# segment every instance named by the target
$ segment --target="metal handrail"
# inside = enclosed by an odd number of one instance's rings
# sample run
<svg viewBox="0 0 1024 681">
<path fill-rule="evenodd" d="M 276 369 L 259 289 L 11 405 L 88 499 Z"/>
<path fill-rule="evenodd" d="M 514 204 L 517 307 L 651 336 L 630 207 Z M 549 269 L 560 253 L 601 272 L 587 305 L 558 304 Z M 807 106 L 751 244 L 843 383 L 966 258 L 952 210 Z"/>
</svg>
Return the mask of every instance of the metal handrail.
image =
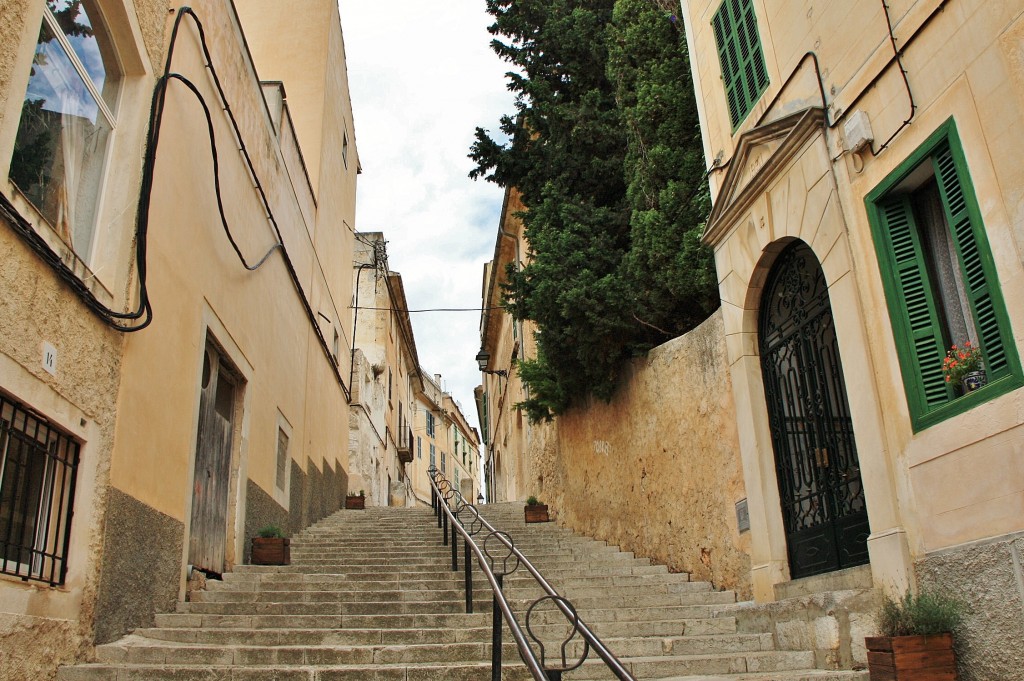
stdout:
<svg viewBox="0 0 1024 681">
<path fill-rule="evenodd" d="M 435 467 L 431 466 L 427 471 L 432 493 L 432 505 L 438 517 L 438 527 L 443 528 L 444 544 L 448 543 L 448 524 L 451 523 L 453 571 L 458 569 L 455 536 L 456 532 L 462 535 L 465 543 L 465 559 L 467 612 L 472 613 L 472 577 L 469 565 L 469 552 L 474 554 L 494 594 L 494 603 L 508 624 L 524 662 L 538 681 L 559 681 L 563 672 L 579 667 L 587 658 L 591 647 L 620 681 L 636 681 L 634 677 L 581 619 L 572 604 L 557 592 L 522 552 L 517 549 L 509 536 L 489 523 L 472 504 L 466 502 L 464 498 Z M 563 667 L 550 669 L 544 665 L 544 646 L 531 629 L 529 619 L 534 608 L 540 603 L 549 600 L 553 601 L 573 627 L 573 632 L 561 647 Z M 502 590 L 504 576 L 515 571 L 520 565 L 524 565 L 546 594 L 532 603 L 528 611 L 526 625 L 531 636 L 541 647 L 542 659 L 538 660 L 533 650 L 527 642 L 521 627 L 515 617 Z M 485 528 L 490 531 L 486 538 L 497 538 L 509 552 L 504 560 L 501 574 L 495 574 L 492 568 L 494 558 L 486 548 L 486 539 L 483 552 L 472 537 Z M 567 666 L 565 660 L 565 647 L 577 633 L 584 639 L 584 650 L 580 660 L 575 665 Z M 500 679 L 500 622 L 496 611 L 492 658 L 492 679 Z M 468 530 L 458 515 L 467 508 L 475 515 Z M 448 507 L 448 500 L 459 500 L 454 512 Z M 509 560 L 514 557 L 516 562 L 512 570 L 507 570 Z M 492 564 L 488 565 L 484 558 L 485 551 Z M 441 486 L 447 487 L 442 493 Z"/>
</svg>

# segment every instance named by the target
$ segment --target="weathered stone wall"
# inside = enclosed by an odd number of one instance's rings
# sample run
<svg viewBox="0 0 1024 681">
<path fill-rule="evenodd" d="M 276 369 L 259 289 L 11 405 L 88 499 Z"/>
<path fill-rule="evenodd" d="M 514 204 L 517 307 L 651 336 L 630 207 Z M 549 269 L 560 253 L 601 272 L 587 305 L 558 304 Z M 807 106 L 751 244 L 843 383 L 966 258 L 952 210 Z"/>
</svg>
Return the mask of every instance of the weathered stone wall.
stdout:
<svg viewBox="0 0 1024 681">
<path fill-rule="evenodd" d="M 243 564 L 251 564 L 251 538 L 256 537 L 258 530 L 268 525 L 275 525 L 283 530 L 286 536 L 294 534 L 289 526 L 289 511 L 281 506 L 275 499 L 252 480 L 248 478 L 246 496 L 245 525 L 245 535 L 243 553 Z"/>
<path fill-rule="evenodd" d="M 138 627 L 152 626 L 155 613 L 173 611 L 178 595 L 181 558 L 183 553 L 184 527 L 182 523 L 165 515 L 112 486 L 109 491 L 109 500 L 102 559 L 103 565 L 96 609 L 96 644 L 110 642 Z"/>
<path fill-rule="evenodd" d="M 998 541 L 971 545 L 927 556 L 915 565 L 919 586 L 952 594 L 963 600 L 967 608 L 964 624 L 953 634 L 961 681 L 984 681 L 1019 678 L 1024 668 L 1024 574 L 1021 567 L 1024 562 L 1024 536 L 1018 535 Z"/>
<path fill-rule="evenodd" d="M 291 461 L 290 496 L 290 504 L 287 513 L 287 529 L 290 535 L 296 534 L 303 529 L 338 510 L 344 506 L 344 499 L 348 485 L 348 475 L 340 465 L 336 471 L 326 462 L 322 472 L 311 459 L 307 459 L 307 467 L 304 472 L 295 460 Z"/>
<path fill-rule="evenodd" d="M 749 533 L 738 532 L 735 505 L 745 494 L 740 465 L 729 370 L 726 364 L 722 315 L 719 311 L 694 331 L 652 350 L 646 358 L 636 360 L 626 373 L 612 402 L 595 401 L 558 417 L 551 428 L 532 428 L 529 469 L 534 473 L 538 496 L 551 506 L 561 523 L 667 565 L 673 570 L 693 573 L 694 579 L 709 580 L 718 588 L 735 589 L 743 598 L 750 595 Z"/>
</svg>

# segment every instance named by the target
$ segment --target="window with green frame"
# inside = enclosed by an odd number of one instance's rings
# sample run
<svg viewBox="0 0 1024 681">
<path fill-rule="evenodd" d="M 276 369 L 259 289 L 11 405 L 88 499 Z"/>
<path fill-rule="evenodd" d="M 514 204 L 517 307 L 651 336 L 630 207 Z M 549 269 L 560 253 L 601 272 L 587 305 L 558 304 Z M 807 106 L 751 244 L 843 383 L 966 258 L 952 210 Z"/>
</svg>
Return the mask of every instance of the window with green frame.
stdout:
<svg viewBox="0 0 1024 681">
<path fill-rule="evenodd" d="M 732 127 L 734 132 L 746 117 L 769 84 L 765 60 L 760 41 L 752 0 L 725 0 L 714 15 L 712 23 L 717 45 Z"/>
<path fill-rule="evenodd" d="M 983 223 L 954 121 L 950 119 L 865 199 L 880 267 L 913 427 L 916 432 L 1023 385 L 1019 358 L 1013 341 L 1001 291 Z M 943 358 L 952 345 L 969 341 L 981 347 L 988 384 L 965 395 L 959 387 L 946 382 L 942 371 Z"/>
</svg>

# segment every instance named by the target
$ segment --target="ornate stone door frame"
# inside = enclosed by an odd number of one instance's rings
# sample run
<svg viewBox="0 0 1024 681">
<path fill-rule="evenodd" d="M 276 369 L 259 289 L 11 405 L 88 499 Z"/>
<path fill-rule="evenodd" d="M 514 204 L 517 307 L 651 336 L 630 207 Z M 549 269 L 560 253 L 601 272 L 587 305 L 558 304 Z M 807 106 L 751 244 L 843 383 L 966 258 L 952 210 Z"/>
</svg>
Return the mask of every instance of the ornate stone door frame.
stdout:
<svg viewBox="0 0 1024 681">
<path fill-rule="evenodd" d="M 790 581 L 786 541 L 758 347 L 757 329 L 762 290 L 777 255 L 795 238 L 807 242 L 819 260 L 828 285 L 835 317 L 836 333 L 846 372 L 848 394 L 872 533 L 868 545 L 874 584 L 897 592 L 909 585 L 912 566 L 906 535 L 899 513 L 894 467 L 887 449 L 868 344 L 870 340 L 865 325 L 844 213 L 830 160 L 822 109 L 813 108 L 785 116 L 742 135 L 712 211 L 703 241 L 715 250 L 728 353 L 736 405 L 741 455 L 751 523 L 752 582 L 755 598 L 761 602 L 775 600 L 774 584 Z"/>
</svg>

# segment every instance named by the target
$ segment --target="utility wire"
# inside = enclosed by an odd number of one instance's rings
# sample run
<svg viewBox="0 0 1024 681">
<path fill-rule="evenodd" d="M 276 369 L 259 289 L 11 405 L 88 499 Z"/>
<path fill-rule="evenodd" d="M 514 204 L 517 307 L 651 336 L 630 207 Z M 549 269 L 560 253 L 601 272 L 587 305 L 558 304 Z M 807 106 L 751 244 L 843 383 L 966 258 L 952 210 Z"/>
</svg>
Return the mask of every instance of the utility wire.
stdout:
<svg viewBox="0 0 1024 681">
<path fill-rule="evenodd" d="M 439 308 L 417 309 L 408 309 L 388 307 L 350 306 L 350 309 L 378 311 L 390 311 L 406 313 L 452 312 L 479 312 L 504 309 L 500 306 L 465 308 Z"/>
</svg>

